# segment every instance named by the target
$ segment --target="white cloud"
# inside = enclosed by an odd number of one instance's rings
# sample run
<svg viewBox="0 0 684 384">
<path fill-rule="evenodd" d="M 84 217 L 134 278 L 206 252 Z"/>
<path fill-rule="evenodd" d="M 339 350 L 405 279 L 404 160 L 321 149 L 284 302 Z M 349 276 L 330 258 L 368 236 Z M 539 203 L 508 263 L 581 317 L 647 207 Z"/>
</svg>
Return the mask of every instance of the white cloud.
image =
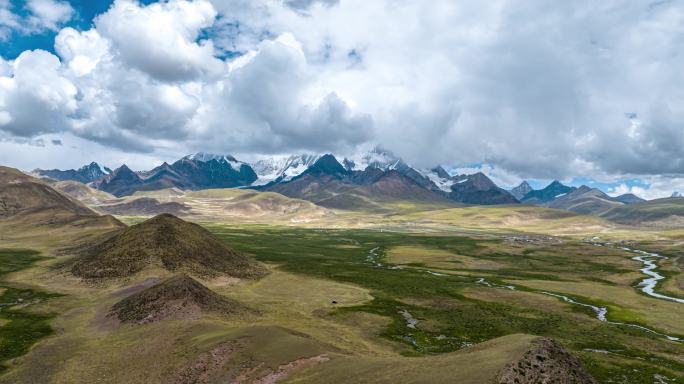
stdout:
<svg viewBox="0 0 684 384">
<path fill-rule="evenodd" d="M 9 37 L 13 30 L 21 29 L 21 21 L 19 16 L 12 12 L 12 5 L 9 0 L 0 0 L 0 41 L 4 41 Z"/>
<path fill-rule="evenodd" d="M 227 152 L 284 152 L 304 150 L 334 150 L 339 153 L 361 142 L 379 142 L 417 166 L 472 164 L 491 164 L 493 177 L 504 185 L 514 185 L 520 178 L 561 179 L 583 176 L 610 180 L 684 174 L 684 91 L 684 56 L 679 55 L 684 37 L 684 8 L 679 2 L 649 4 L 619 0 L 563 2 L 498 0 L 489 2 L 473 1 L 362 0 L 322 1 L 171 0 L 146 6 L 131 0 L 118 0 L 87 32 L 64 28 L 54 43 L 62 62 L 46 72 L 47 80 L 72 84 L 77 93 L 58 93 L 60 102 L 34 104 L 37 116 L 48 116 L 50 129 L 43 123 L 17 125 L 21 99 L 8 95 L 17 80 L 8 75 L 7 64 L 0 63 L 3 86 L 0 90 L 0 130 L 24 137 L 59 130 L 130 151 L 160 151 L 175 147 L 179 153 L 199 149 Z M 42 100 L 39 83 L 25 76 L 29 101 Z M 0 23 L 10 29 L 14 20 L 1 12 L 10 9 L 7 0 L 0 0 Z M 661 192 L 672 177 L 663 176 Z"/>
<path fill-rule="evenodd" d="M 483 164 L 481 165 L 466 167 L 461 167 L 450 169 L 448 170 L 452 175 L 459 174 L 473 174 L 479 172 L 481 172 L 488 176 L 494 183 L 503 188 L 513 188 L 520 184 L 522 181 L 519 176 L 516 175 L 488 164 Z"/>
<path fill-rule="evenodd" d="M 144 6 L 133 0 L 116 0 L 108 12 L 98 17 L 96 23 L 98 32 L 112 42 L 123 63 L 145 72 L 158 79 L 172 81 L 194 79 L 207 74 L 215 74 L 222 70 L 223 63 L 215 58 L 212 40 L 197 41 L 200 31 L 212 25 L 216 16 L 216 12 L 210 2 L 203 0 L 192 1 L 176 0 Z"/>
<path fill-rule="evenodd" d="M 77 89 L 71 81 L 64 76 L 59 59 L 45 50 L 24 51 L 12 64 L 11 76 L 0 76 L 0 129 L 20 137 L 30 137 L 49 132 L 56 132 L 67 128 L 68 122 L 68 116 L 76 110 L 76 99 Z"/>
<path fill-rule="evenodd" d="M 631 193 L 647 200 L 670 197 L 675 192 L 684 193 L 684 178 L 680 177 L 654 176 L 647 176 L 642 181 L 645 185 L 635 185 L 629 186 L 624 183 L 618 185 L 608 190 L 608 194 L 612 196 L 617 196 L 627 193 Z"/>
<path fill-rule="evenodd" d="M 233 150 L 249 152 L 277 152 L 287 150 L 332 150 L 363 142 L 368 137 L 372 122 L 369 116 L 354 111 L 335 93 L 321 94 L 311 89 L 315 76 L 298 41 L 291 35 L 285 34 L 275 39 L 263 42 L 228 73 L 222 81 L 205 90 L 205 104 L 194 121 L 197 131 L 202 133 L 198 145 L 231 146 Z"/>
<path fill-rule="evenodd" d="M 81 32 L 69 27 L 61 30 L 55 39 L 55 49 L 61 58 L 66 62 L 68 67 L 76 77 L 84 76 L 92 72 L 101 61 L 111 59 L 110 55 L 111 45 L 109 41 L 101 37 L 98 32 L 94 29 L 87 31 Z"/>
<path fill-rule="evenodd" d="M 69 3 L 65 1 L 45 0 L 28 0 L 25 7 L 31 12 L 31 16 L 28 18 L 28 22 L 32 24 L 37 28 L 42 29 L 57 30 L 60 25 L 70 20 L 74 14 L 74 10 Z"/>
<path fill-rule="evenodd" d="M 21 16 L 18 4 L 14 4 L 9 0 L 0 0 L 0 41 L 6 40 L 14 31 L 24 34 L 31 34 L 43 32 L 46 30 L 56 31 L 73 17 L 75 11 L 68 2 L 55 0 L 27 0 L 23 5 L 26 14 Z"/>
</svg>

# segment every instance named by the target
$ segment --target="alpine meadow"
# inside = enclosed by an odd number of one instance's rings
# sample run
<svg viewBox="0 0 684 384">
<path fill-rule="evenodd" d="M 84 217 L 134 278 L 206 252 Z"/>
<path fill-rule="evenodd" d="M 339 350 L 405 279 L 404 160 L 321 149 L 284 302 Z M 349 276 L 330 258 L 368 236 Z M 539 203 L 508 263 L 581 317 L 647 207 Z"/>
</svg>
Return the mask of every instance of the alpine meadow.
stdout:
<svg viewBox="0 0 684 384">
<path fill-rule="evenodd" d="M 655 1 L 417 0 L 0 0 L 0 384 L 46 383 L 177 384 L 375 383 L 544 384 L 684 384 L 684 71 L 684 2 Z"/>
</svg>

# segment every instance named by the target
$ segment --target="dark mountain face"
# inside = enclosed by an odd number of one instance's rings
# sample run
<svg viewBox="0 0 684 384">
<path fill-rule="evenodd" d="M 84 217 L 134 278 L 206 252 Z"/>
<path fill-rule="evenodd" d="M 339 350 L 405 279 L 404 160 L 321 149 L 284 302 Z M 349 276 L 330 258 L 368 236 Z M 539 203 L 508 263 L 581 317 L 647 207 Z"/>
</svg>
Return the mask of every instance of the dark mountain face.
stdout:
<svg viewBox="0 0 684 384">
<path fill-rule="evenodd" d="M 246 186 L 251 184 L 257 179 L 257 175 L 249 165 L 239 162 L 231 156 L 218 156 L 203 154 L 199 155 L 187 156 L 171 164 L 165 163 L 149 171 L 137 173 L 132 171 L 125 165 L 111 173 L 95 181 L 93 185 L 97 188 L 113 194 L 119 197 L 132 194 L 138 191 L 156 190 L 167 188 L 177 188 L 185 190 L 195 190 L 217 188 L 226 188 Z"/>
<path fill-rule="evenodd" d="M 530 192 L 534 190 L 533 189 L 527 182 L 528 181 L 523 181 L 521 184 L 511 190 L 510 192 L 516 199 L 521 200 Z"/>
<path fill-rule="evenodd" d="M 32 172 L 41 177 L 45 177 L 56 180 L 61 181 L 69 180 L 78 181 L 86 184 L 96 180 L 106 175 L 107 175 L 97 163 L 93 162 L 88 165 L 83 166 L 77 170 L 69 169 L 71 170 L 63 170 L 55 169 L 47 170 L 37 169 Z"/>
<path fill-rule="evenodd" d="M 189 189 L 190 187 L 188 181 L 175 170 L 172 166 L 165 162 L 160 166 L 155 168 L 144 175 L 144 190 L 156 190 L 170 188 Z"/>
<path fill-rule="evenodd" d="M 344 168 L 337 160 L 334 156 L 330 154 L 326 154 L 319 159 L 310 167 L 302 174 L 308 174 L 316 176 L 327 175 L 338 177 L 343 177 L 349 175 L 351 172 Z"/>
<path fill-rule="evenodd" d="M 412 180 L 419 185 L 424 188 L 436 192 L 440 192 L 440 190 L 430 179 L 419 172 L 413 168 L 402 162 L 395 170 Z"/>
<path fill-rule="evenodd" d="M 205 161 L 188 157 L 176 161 L 171 167 L 178 175 L 184 179 L 189 189 L 226 188 L 244 186 L 252 184 L 257 179 L 257 175 L 249 165 L 237 162 L 233 157 L 228 156 L 220 159 L 213 159 Z"/>
<path fill-rule="evenodd" d="M 525 195 L 521 202 L 528 204 L 542 204 L 547 203 L 555 199 L 571 192 L 577 188 L 563 185 L 563 184 L 556 180 L 543 189 L 539 190 L 534 190 Z"/>
<path fill-rule="evenodd" d="M 129 195 L 142 188 L 143 184 L 143 180 L 138 175 L 125 165 L 122 165 L 121 167 L 115 170 L 110 174 L 94 182 L 93 186 L 98 189 L 108 192 L 118 197 Z"/>
<path fill-rule="evenodd" d="M 452 200 L 466 204 L 494 205 L 499 204 L 515 204 L 519 203 L 517 199 L 507 191 L 497 186 L 483 173 L 480 172 L 475 174 L 466 176 L 465 179 L 459 178 L 451 187 L 451 191 L 447 196 Z"/>
<path fill-rule="evenodd" d="M 431 170 L 439 177 L 444 179 L 448 179 L 451 177 L 449 173 L 441 166 L 439 166 Z"/>
</svg>

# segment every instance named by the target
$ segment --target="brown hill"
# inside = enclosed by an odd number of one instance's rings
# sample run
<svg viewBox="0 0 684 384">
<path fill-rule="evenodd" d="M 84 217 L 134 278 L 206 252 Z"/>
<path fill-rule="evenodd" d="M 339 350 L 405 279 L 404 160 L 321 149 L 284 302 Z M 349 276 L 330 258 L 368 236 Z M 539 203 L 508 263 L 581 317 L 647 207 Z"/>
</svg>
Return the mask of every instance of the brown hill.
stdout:
<svg viewBox="0 0 684 384">
<path fill-rule="evenodd" d="M 566 351 L 561 344 L 554 340 L 546 338 L 541 338 L 533 342 L 532 347 L 516 362 L 510 364 L 500 371 L 494 383 L 499 384 L 527 384 L 546 383 L 569 384 L 596 384 L 595 380 L 586 370 L 578 359 Z"/>
<path fill-rule="evenodd" d="M 101 216 L 78 201 L 56 190 L 46 183 L 40 180 L 27 175 L 15 169 L 0 166 L 0 224 L 15 232 L 26 231 L 26 228 L 34 229 L 47 226 L 54 228 L 67 226 L 92 229 L 113 229 L 123 227 L 122 223 L 110 216 Z"/>
<path fill-rule="evenodd" d="M 4 167 L 0 167 L 0 217 L 9 217 L 44 210 L 50 210 L 61 211 L 77 215 L 95 215 L 95 212 L 65 196 L 46 184 L 15 169 Z"/>
<path fill-rule="evenodd" d="M 163 214 L 123 230 L 106 240 L 82 250 L 82 254 L 72 266 L 72 273 L 80 277 L 91 278 L 126 277 L 134 274 L 149 266 L 160 267 L 172 272 L 187 271 L 200 276 L 211 276 L 226 275 L 243 278 L 256 278 L 265 274 L 265 269 L 254 260 L 226 246 L 207 230 L 196 224 L 187 222 L 169 214 Z"/>
<path fill-rule="evenodd" d="M 153 322 L 169 318 L 192 318 L 197 317 L 203 312 L 211 312 L 223 314 L 230 314 L 244 311 L 245 309 L 242 305 L 221 296 L 185 274 L 180 274 L 128 297 L 115 304 L 108 315 L 114 317 L 124 323 L 133 323 L 140 324 Z"/>
</svg>

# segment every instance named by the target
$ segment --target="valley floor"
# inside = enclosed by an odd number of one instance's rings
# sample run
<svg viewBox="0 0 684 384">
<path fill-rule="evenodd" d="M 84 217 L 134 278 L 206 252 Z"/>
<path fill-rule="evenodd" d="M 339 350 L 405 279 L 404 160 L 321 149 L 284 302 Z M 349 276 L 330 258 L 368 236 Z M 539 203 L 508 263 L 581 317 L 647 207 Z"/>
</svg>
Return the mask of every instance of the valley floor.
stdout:
<svg viewBox="0 0 684 384">
<path fill-rule="evenodd" d="M 491 381 L 501 368 L 516 361 L 541 336 L 558 340 L 582 361 L 600 383 L 684 383 L 684 304 L 648 296 L 635 287 L 644 277 L 634 253 L 621 248 L 625 245 L 670 256 L 657 261 L 658 271 L 668 278 L 656 287 L 656 292 L 684 299 L 683 258 L 679 233 L 649 233 L 623 228 L 606 228 L 599 222 L 577 222 L 560 216 L 513 222 L 510 215 L 485 210 L 477 212 L 465 208 L 382 218 L 370 224 L 360 216 L 345 216 L 345 229 L 255 224 L 205 223 L 205 227 L 235 249 L 252 255 L 267 265 L 271 273 L 259 281 L 207 280 L 202 282 L 216 292 L 243 303 L 254 311 L 231 316 L 205 316 L 192 320 L 171 320 L 137 326 L 118 324 L 105 316 L 112 304 L 167 273 L 153 269 L 128 280 L 98 285 L 87 285 L 58 267 L 70 254 L 56 255 L 54 246 L 34 243 L 12 243 L 12 247 L 39 249 L 47 259 L 33 259 L 1 276 L 0 289 L 30 288 L 44 295 L 30 305 L 13 302 L 9 309 L 26 317 L 10 319 L 0 306 L 0 342 L 23 336 L 21 328 L 11 327 L 36 315 L 51 325 L 51 331 L 38 334 L 14 354 L 0 354 L 8 371 L 0 374 L 0 383 L 120 383 L 124 382 L 173 383 L 253 382 L 258 383 L 293 382 L 301 383 L 342 382 L 401 383 L 440 382 L 479 383 Z M 0 255 L 34 258 L 35 254 L 5 250 Z M 603 320 L 591 306 L 607 310 Z"/>
</svg>

